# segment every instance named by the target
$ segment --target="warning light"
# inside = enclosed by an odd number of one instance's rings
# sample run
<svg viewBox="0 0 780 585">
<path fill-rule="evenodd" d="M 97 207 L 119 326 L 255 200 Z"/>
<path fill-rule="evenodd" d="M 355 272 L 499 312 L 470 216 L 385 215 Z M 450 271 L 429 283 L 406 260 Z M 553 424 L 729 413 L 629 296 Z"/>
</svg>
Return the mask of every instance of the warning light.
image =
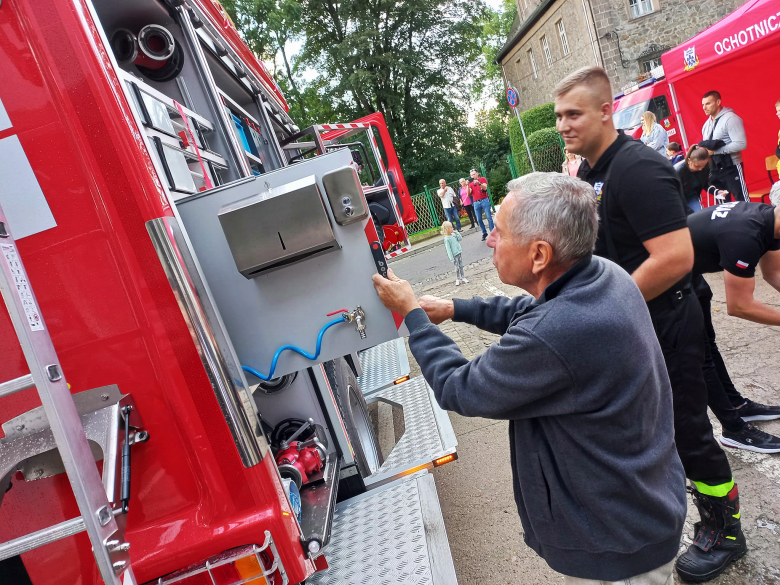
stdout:
<svg viewBox="0 0 780 585">
<path fill-rule="evenodd" d="M 457 454 L 451 454 L 444 456 L 437 459 L 433 462 L 434 468 L 456 460 L 457 458 Z"/>
<path fill-rule="evenodd" d="M 397 379 L 392 383 L 395 385 L 397 385 L 407 381 L 411 378 L 407 375 Z"/>
<path fill-rule="evenodd" d="M 282 515 L 288 517 L 290 516 L 290 513 L 285 511 L 282 511 Z"/>
</svg>

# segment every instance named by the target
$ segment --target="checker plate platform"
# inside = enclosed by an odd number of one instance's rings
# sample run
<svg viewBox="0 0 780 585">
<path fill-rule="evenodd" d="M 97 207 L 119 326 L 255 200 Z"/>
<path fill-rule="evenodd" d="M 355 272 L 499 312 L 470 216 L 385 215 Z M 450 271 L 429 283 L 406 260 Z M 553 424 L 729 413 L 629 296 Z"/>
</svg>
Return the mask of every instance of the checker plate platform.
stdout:
<svg viewBox="0 0 780 585">
<path fill-rule="evenodd" d="M 425 470 L 339 503 L 336 508 L 331 541 L 323 551 L 330 567 L 306 580 L 312 585 L 458 585 L 433 477 Z"/>
<path fill-rule="evenodd" d="M 404 338 L 398 338 L 383 343 L 358 353 L 363 373 L 358 379 L 358 383 L 364 395 L 368 397 L 378 391 L 392 385 L 395 380 L 410 374 L 410 368 Z"/>
<path fill-rule="evenodd" d="M 403 406 L 405 431 L 382 465 L 375 473 L 364 479 L 367 489 L 373 487 L 415 470 L 433 467 L 433 462 L 442 457 L 456 454 L 457 441 L 448 415 L 438 405 L 430 387 L 421 375 L 408 381 L 377 392 L 366 400 L 370 403 L 380 399 Z"/>
</svg>

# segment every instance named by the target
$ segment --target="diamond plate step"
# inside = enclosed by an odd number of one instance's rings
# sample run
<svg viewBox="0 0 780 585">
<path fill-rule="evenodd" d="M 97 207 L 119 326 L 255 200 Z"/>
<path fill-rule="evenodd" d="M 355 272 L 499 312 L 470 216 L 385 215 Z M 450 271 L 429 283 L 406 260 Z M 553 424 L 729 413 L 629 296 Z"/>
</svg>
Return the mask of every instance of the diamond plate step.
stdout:
<svg viewBox="0 0 780 585">
<path fill-rule="evenodd" d="M 426 471 L 422 471 L 337 504 L 333 524 L 333 537 L 323 552 L 330 568 L 307 579 L 307 584 L 320 585 L 458 585 L 433 476 Z"/>
<path fill-rule="evenodd" d="M 398 338 L 383 343 L 358 353 L 363 373 L 358 379 L 358 383 L 364 395 L 368 397 L 376 392 L 392 385 L 395 380 L 409 375 L 410 369 L 404 338 Z"/>
<path fill-rule="evenodd" d="M 433 462 L 447 455 L 456 455 L 457 440 L 447 413 L 440 408 L 436 402 L 432 390 L 423 377 L 419 376 L 408 381 L 377 392 L 367 399 L 368 404 L 377 400 L 385 400 L 403 407 L 405 431 L 378 471 L 364 480 L 367 488 L 371 488 L 416 470 L 433 467 Z"/>
</svg>

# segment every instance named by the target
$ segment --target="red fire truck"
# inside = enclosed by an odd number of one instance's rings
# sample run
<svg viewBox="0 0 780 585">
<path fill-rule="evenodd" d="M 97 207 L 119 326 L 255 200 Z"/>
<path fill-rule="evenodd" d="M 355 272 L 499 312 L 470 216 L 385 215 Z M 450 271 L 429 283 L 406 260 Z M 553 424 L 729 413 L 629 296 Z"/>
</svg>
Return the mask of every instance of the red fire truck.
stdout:
<svg viewBox="0 0 780 585">
<path fill-rule="evenodd" d="M 637 139 L 641 136 L 642 131 L 641 122 L 641 115 L 647 111 L 654 113 L 658 123 L 662 125 L 668 134 L 670 142 L 677 142 L 685 149 L 687 145 L 685 138 L 679 131 L 680 126 L 668 83 L 665 78 L 662 65 L 653 69 L 644 79 L 628 85 L 621 92 L 614 96 L 614 109 L 613 120 L 617 129 L 623 130 L 628 134 Z"/>
<path fill-rule="evenodd" d="M 409 379 L 403 320 L 380 305 L 370 276 L 387 271 L 387 259 L 411 248 L 405 226 L 417 218 L 383 118 L 379 113 L 350 123 L 297 128 L 274 80 L 241 40 L 221 6 L 211 0 L 1 0 L 0 11 L 0 286 L 7 309 L 0 317 L 0 583 L 18 585 L 156 584 L 261 585 L 363 583 L 380 574 L 382 583 L 457 584 L 431 468 L 457 459 L 456 440 L 450 422 L 422 377 Z"/>
</svg>

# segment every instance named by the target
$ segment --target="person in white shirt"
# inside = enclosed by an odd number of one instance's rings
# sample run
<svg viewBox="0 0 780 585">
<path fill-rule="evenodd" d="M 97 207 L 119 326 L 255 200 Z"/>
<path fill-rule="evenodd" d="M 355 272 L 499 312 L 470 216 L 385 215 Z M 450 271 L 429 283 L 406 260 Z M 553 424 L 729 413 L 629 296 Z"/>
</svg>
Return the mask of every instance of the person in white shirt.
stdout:
<svg viewBox="0 0 780 585">
<path fill-rule="evenodd" d="M 449 187 L 444 179 L 440 179 L 439 183 L 440 187 L 437 193 L 441 200 L 446 215 L 448 220 L 456 225 L 458 232 L 461 232 L 461 225 L 457 208 L 454 201 L 456 196 L 455 191 L 450 187 Z"/>
</svg>

